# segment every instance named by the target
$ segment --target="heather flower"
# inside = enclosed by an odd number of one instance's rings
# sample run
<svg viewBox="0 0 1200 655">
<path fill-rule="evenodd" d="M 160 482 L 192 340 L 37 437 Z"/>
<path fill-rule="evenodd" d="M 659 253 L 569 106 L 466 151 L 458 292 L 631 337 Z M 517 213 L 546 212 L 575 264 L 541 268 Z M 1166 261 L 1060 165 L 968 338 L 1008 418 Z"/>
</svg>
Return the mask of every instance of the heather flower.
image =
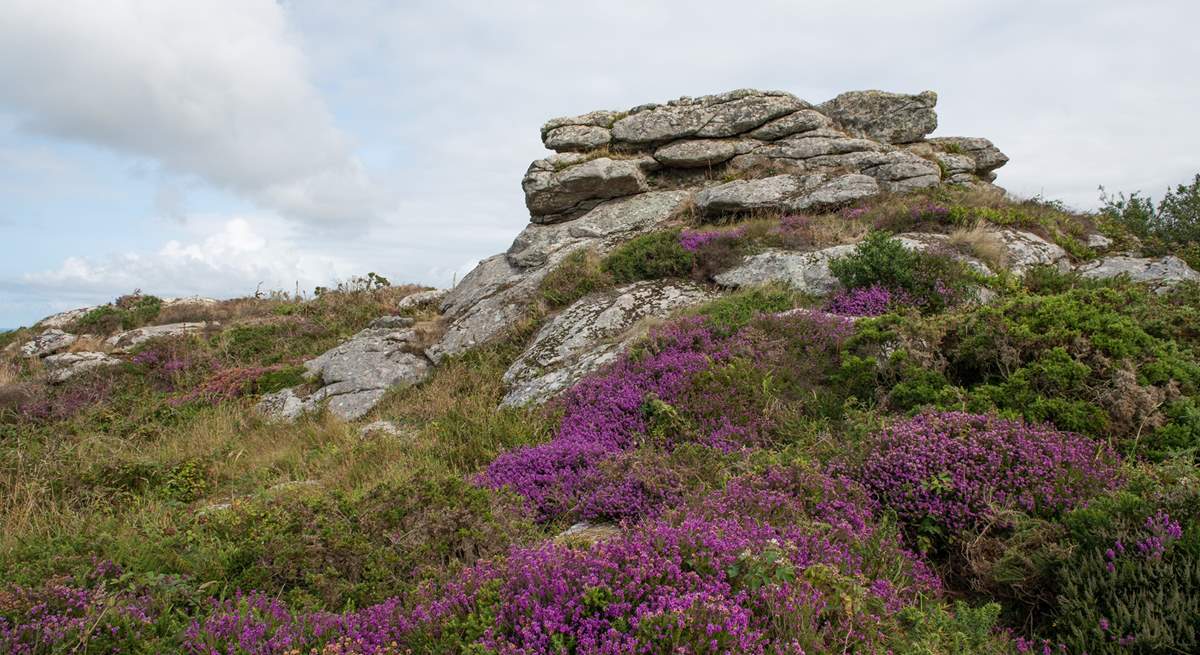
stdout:
<svg viewBox="0 0 1200 655">
<path fill-rule="evenodd" d="M 720 240 L 737 240 L 745 234 L 744 228 L 737 228 L 733 230 L 685 230 L 680 233 L 679 238 L 680 247 L 689 252 L 696 253 L 708 245 Z"/>
<path fill-rule="evenodd" d="M 913 298 L 906 292 L 902 290 L 893 290 L 877 285 L 868 286 L 841 291 L 830 299 L 825 308 L 827 312 L 844 316 L 877 316 L 890 312 L 898 306 L 915 304 Z"/>
<path fill-rule="evenodd" d="M 1081 505 L 1094 496 L 1118 485 L 1117 457 L 1106 447 L 1079 435 L 1057 431 L 1052 427 L 959 412 L 925 414 L 896 423 L 875 436 L 867 460 L 853 472 L 877 501 L 895 510 L 908 525 L 919 525 L 927 519 L 953 530 L 970 529 L 993 515 L 994 508 L 1015 508 L 1032 514 L 1053 515 Z"/>
</svg>

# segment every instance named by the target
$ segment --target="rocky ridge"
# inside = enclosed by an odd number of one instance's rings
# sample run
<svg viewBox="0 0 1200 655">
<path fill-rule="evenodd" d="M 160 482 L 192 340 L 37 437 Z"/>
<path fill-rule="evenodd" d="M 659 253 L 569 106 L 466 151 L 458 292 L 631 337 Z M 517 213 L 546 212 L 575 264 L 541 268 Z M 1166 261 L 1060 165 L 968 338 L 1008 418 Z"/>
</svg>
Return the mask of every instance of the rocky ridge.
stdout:
<svg viewBox="0 0 1200 655">
<path fill-rule="evenodd" d="M 531 314 L 545 276 L 570 255 L 585 249 L 602 257 L 633 238 L 690 220 L 708 222 L 839 209 L 871 197 L 947 185 L 1003 194 L 992 182 L 1008 158 L 987 139 L 976 137 L 928 137 L 937 127 L 936 94 L 928 91 L 916 95 L 856 90 L 816 105 L 785 92 L 742 89 L 720 94 L 641 105 L 625 111 L 602 110 L 548 120 L 541 130 L 542 143 L 553 153 L 530 164 L 521 183 L 530 220 L 506 251 L 483 260 L 454 289 L 419 292 L 401 301 L 398 312 L 435 306 L 442 329 L 436 339 L 425 339 L 405 316 L 385 316 L 340 345 L 304 364 L 313 383 L 263 397 L 261 411 L 287 420 L 324 406 L 343 420 L 365 417 L 389 389 L 420 384 L 441 361 L 503 336 Z M 647 323 L 735 288 L 778 282 L 815 295 L 838 289 L 828 263 L 853 251 L 853 243 L 808 250 L 769 249 L 756 252 L 714 277 L 713 287 L 687 282 L 639 282 L 590 295 L 550 316 L 504 376 L 507 406 L 543 401 L 620 355 Z M 114 335 L 105 345 L 106 352 L 66 352 L 78 337 L 62 331 L 87 310 L 72 310 L 41 321 L 42 333 L 24 346 L 26 356 L 42 358 L 57 380 L 88 368 L 121 362 L 116 355 L 154 337 L 205 330 L 204 323 L 155 326 Z M 1151 259 L 1115 253 L 1079 267 L 1085 277 L 1127 275 L 1161 289 L 1200 276 L 1175 257 Z M 1071 258 L 1062 247 L 1027 231 L 990 226 L 987 236 L 1002 252 L 1003 266 L 1018 276 L 1035 264 L 1071 269 Z M 896 236 L 911 250 L 944 249 L 948 235 L 910 231 Z M 991 273 L 996 263 L 962 255 L 963 260 L 981 273 Z M 1112 244 L 1099 234 L 1084 235 L 1088 246 L 1105 250 Z"/>
</svg>

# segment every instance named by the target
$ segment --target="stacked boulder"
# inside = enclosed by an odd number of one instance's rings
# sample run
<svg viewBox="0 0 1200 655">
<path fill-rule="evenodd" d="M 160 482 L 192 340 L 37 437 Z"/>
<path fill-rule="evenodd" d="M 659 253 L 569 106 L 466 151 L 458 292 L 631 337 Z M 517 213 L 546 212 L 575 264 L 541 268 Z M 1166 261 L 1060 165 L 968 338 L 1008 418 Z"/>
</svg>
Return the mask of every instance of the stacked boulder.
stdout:
<svg viewBox="0 0 1200 655">
<path fill-rule="evenodd" d="M 572 252 L 586 248 L 603 255 L 633 237 L 662 228 L 686 210 L 712 219 L 770 211 L 814 211 L 836 207 L 888 191 L 906 191 L 945 183 L 990 186 L 996 169 L 1008 159 L 985 138 L 924 138 L 937 127 L 934 92 L 911 95 L 874 91 L 848 92 L 818 106 L 784 92 L 744 90 L 641 106 L 625 111 L 600 111 L 549 120 L 541 130 L 543 144 L 556 153 L 532 163 L 521 181 L 531 221 L 506 252 L 486 259 L 446 296 L 441 306 L 448 327 L 444 338 L 427 351 L 433 362 L 462 352 L 501 335 L 523 316 L 545 274 Z"/>
<path fill-rule="evenodd" d="M 453 289 L 436 297 L 444 333 L 423 351 L 405 327 L 376 325 L 307 365 L 325 386 L 304 398 L 289 390 L 263 400 L 266 411 L 291 417 L 326 402 L 333 413 L 350 420 L 367 414 L 388 387 L 418 383 L 441 361 L 503 336 L 529 315 L 545 276 L 569 255 L 585 249 L 602 256 L 631 239 L 691 219 L 714 221 L 771 213 L 814 212 L 835 209 L 882 193 L 910 191 L 944 185 L 969 186 L 1003 194 L 992 182 L 1008 158 L 986 139 L 973 137 L 926 137 L 937 127 L 936 94 L 928 91 L 914 95 L 869 91 L 848 92 L 817 106 L 782 91 L 737 90 L 728 93 L 552 119 L 541 128 L 542 142 L 553 154 L 532 163 L 521 180 L 530 221 L 507 250 L 484 260 Z M 652 322 L 685 307 L 708 301 L 726 289 L 778 281 L 815 294 L 837 289 L 828 262 L 854 251 L 851 243 L 814 251 L 768 250 L 750 255 L 740 264 L 716 276 L 717 289 L 680 281 L 640 282 L 586 296 L 551 318 L 507 371 L 505 406 L 543 401 L 616 358 Z M 993 226 L 989 239 L 1003 247 L 1006 268 L 1018 274 L 1034 264 L 1070 269 L 1070 258 L 1062 248 L 1028 232 Z M 1163 286 L 1200 275 L 1173 262 L 1110 257 L 1082 270 L 1083 275 L 1168 276 Z M 897 235 L 908 249 L 944 249 L 945 234 L 909 233 Z M 964 261 L 984 274 L 992 271 L 984 262 L 964 256 Z"/>
</svg>

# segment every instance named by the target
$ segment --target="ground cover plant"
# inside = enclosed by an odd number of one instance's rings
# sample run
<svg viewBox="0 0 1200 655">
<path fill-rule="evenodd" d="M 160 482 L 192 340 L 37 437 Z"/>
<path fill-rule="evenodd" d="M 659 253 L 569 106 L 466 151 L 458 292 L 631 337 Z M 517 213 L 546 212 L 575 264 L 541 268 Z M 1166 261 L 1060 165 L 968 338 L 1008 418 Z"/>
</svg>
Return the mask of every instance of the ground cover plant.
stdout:
<svg viewBox="0 0 1200 655">
<path fill-rule="evenodd" d="M 504 337 L 441 363 L 425 384 L 391 392 L 364 421 L 392 420 L 399 434 L 368 434 L 321 413 L 278 424 L 254 413 L 262 394 L 309 383 L 300 364 L 357 332 L 413 291 L 372 274 L 305 299 L 283 294 L 185 308 L 134 292 L 79 319 L 96 334 L 184 320 L 220 323 L 205 332 L 142 343 L 111 366 L 55 384 L 15 349 L 37 331 L 5 333 L 0 372 L 0 653 L 362 654 L 823 653 L 1179 653 L 1200 649 L 1200 286 L 1185 284 L 1159 294 L 1126 280 L 1095 281 L 1037 266 L 1018 279 L 981 235 L 988 224 L 1035 231 L 1082 261 L 1095 256 L 1084 238 L 1099 227 L 1114 240 L 1160 238 L 1163 251 L 1185 255 L 1190 186 L 1154 206 L 1134 195 L 1087 216 L 1046 201 L 1012 201 L 969 190 L 893 195 L 815 215 L 764 215 L 728 224 L 688 224 L 635 239 L 606 253 L 574 252 L 543 278 L 526 321 Z M 768 248 L 812 250 L 847 241 L 856 249 L 830 266 L 841 288 L 819 299 L 778 284 L 740 289 L 654 325 L 627 352 L 542 407 L 502 408 L 503 374 L 547 317 L 590 293 L 643 279 L 687 279 L 706 285 L 747 256 Z M 906 251 L 893 235 L 914 229 L 946 234 L 947 251 Z M 406 310 L 425 329 L 438 329 L 435 310 Z M 990 277 L 959 263 L 963 255 L 989 263 Z"/>
</svg>

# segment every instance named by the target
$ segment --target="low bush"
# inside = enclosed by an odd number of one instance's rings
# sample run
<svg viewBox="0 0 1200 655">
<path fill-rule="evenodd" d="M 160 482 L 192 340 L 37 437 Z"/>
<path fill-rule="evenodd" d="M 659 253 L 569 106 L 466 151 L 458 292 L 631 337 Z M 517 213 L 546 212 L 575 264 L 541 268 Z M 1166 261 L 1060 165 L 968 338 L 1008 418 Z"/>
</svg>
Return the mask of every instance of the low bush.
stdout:
<svg viewBox="0 0 1200 655">
<path fill-rule="evenodd" d="M 593 252 L 586 250 L 579 250 L 569 255 L 543 278 L 540 287 L 541 296 L 551 308 L 565 307 L 586 295 L 613 286 L 613 281 L 609 274 L 602 270 L 600 258 Z"/>
<path fill-rule="evenodd" d="M 1180 184 L 1173 190 L 1169 189 L 1156 205 L 1151 197 L 1135 192 L 1126 196 L 1123 192 L 1109 197 L 1101 187 L 1101 216 L 1111 224 L 1129 232 L 1141 239 L 1143 248 L 1152 255 L 1172 253 L 1184 258 L 1193 268 L 1200 268 L 1200 173 L 1189 184 Z"/>
<path fill-rule="evenodd" d="M 852 254 L 830 262 L 830 271 L 846 289 L 877 287 L 903 292 L 912 298 L 912 303 L 930 311 L 939 311 L 967 298 L 973 277 L 965 265 L 946 254 L 920 253 L 907 249 L 900 241 L 881 231 L 872 231 L 858 245 Z"/>
<path fill-rule="evenodd" d="M 865 462 L 849 466 L 853 476 L 862 482 L 877 501 L 895 511 L 910 533 L 924 548 L 943 545 L 956 534 L 978 527 L 1005 509 L 1015 509 L 1037 516 L 1057 516 L 1118 485 L 1117 460 L 1106 447 L 1081 436 L 1021 422 L 963 413 L 925 414 L 893 424 L 872 438 Z"/>
<path fill-rule="evenodd" d="M 691 274 L 696 256 L 681 246 L 679 231 L 665 231 L 652 233 L 638 237 L 622 245 L 606 257 L 601 264 L 602 271 L 610 275 L 619 285 L 640 280 L 647 280 L 671 277 L 687 277 Z"/>
</svg>

